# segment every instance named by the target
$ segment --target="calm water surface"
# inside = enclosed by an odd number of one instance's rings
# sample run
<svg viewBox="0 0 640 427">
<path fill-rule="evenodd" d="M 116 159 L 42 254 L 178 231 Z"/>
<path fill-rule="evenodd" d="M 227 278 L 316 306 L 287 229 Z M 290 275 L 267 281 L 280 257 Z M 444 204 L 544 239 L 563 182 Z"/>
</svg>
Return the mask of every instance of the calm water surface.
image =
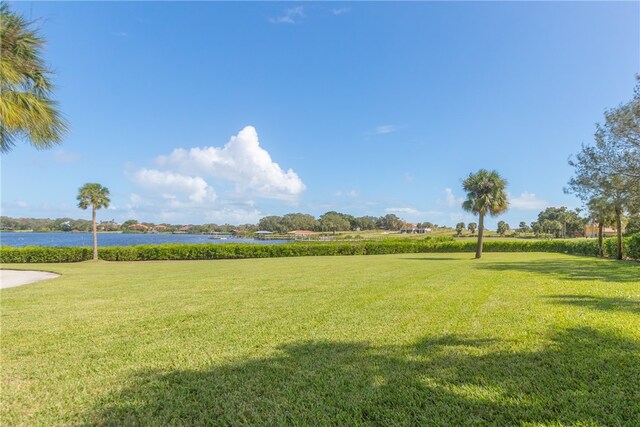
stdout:
<svg viewBox="0 0 640 427">
<path fill-rule="evenodd" d="M 286 242 L 285 240 L 274 240 L 268 241 L 252 239 L 229 237 L 225 240 L 219 239 L 210 239 L 210 235 L 178 234 L 132 234 L 110 233 L 98 233 L 98 246 L 126 246 L 146 244 L 185 243 L 202 244 L 207 243 L 211 244 L 242 243 L 267 244 L 276 244 Z M 17 247 L 26 246 L 92 246 L 92 233 L 53 232 L 47 233 L 22 232 L 16 233 L 10 232 L 8 233 L 0 233 L 0 245 Z"/>
</svg>

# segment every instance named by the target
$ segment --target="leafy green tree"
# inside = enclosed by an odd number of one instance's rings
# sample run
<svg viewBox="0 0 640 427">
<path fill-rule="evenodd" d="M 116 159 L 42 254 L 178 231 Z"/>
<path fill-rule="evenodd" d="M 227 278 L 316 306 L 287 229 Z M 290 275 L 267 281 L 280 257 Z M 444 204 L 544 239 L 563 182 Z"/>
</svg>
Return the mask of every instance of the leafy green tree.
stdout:
<svg viewBox="0 0 640 427">
<path fill-rule="evenodd" d="M 561 222 L 557 220 L 548 220 L 546 219 L 539 222 L 542 229 L 542 232 L 552 237 L 558 237 L 560 232 L 562 231 L 563 226 Z"/>
<path fill-rule="evenodd" d="M 497 225 L 497 232 L 502 236 L 510 229 L 509 224 L 508 224 L 504 221 L 499 221 Z"/>
<path fill-rule="evenodd" d="M 479 216 L 478 227 L 478 240 L 476 252 L 476 258 L 481 258 L 483 246 L 484 218 L 487 214 L 492 216 L 496 216 L 504 212 L 508 209 L 508 202 L 506 192 L 506 188 L 507 182 L 495 171 L 490 171 L 482 169 L 475 174 L 470 174 L 463 182 L 463 189 L 467 194 L 462 206 L 465 211 L 471 212 Z"/>
<path fill-rule="evenodd" d="M 622 218 L 625 213 L 632 214 L 640 212 L 640 77 L 633 100 L 614 109 L 606 111 L 604 124 L 597 124 L 593 145 L 583 146 L 581 151 L 568 162 L 574 168 L 574 176 L 569 182 L 569 192 L 573 192 L 586 203 L 594 199 L 606 204 L 614 211 L 616 219 L 617 241 L 617 259 L 623 259 L 622 230 Z"/>
<path fill-rule="evenodd" d="M 467 226 L 468 231 L 473 235 L 474 235 L 476 230 L 477 230 L 477 223 L 473 222 L 469 222 Z"/>
<path fill-rule="evenodd" d="M 282 217 L 278 216 L 268 216 L 263 218 L 259 220 L 258 226 L 259 230 L 264 230 L 273 232 L 278 233 L 285 233 L 291 230 L 287 230 L 286 226 Z"/>
<path fill-rule="evenodd" d="M 529 232 L 530 230 L 530 228 L 525 221 L 522 221 L 519 223 L 518 232 L 523 234 Z"/>
<path fill-rule="evenodd" d="M 298 230 L 314 230 L 318 229 L 319 225 L 318 221 L 312 215 L 299 213 L 291 213 L 283 216 L 282 221 L 287 231 Z"/>
<path fill-rule="evenodd" d="M 378 227 L 389 230 L 400 230 L 402 227 L 404 222 L 398 217 L 394 214 L 388 214 L 383 217 L 380 217 L 378 223 Z"/>
<path fill-rule="evenodd" d="M 45 149 L 61 142 L 68 126 L 58 110 L 57 104 L 51 97 L 53 87 L 50 79 L 51 71 L 46 67 L 42 52 L 45 41 L 33 27 L 33 23 L 27 21 L 20 15 L 12 11 L 6 3 L 0 3 L 0 152 L 9 152 L 18 140 L 28 140 L 36 149 Z"/>
<path fill-rule="evenodd" d="M 459 237 L 464 229 L 465 229 L 465 225 L 464 222 L 460 222 L 456 224 L 456 235 Z"/>
<path fill-rule="evenodd" d="M 542 222 L 547 220 L 560 222 L 562 226 L 555 237 L 564 237 L 571 236 L 569 237 L 582 236 L 584 233 L 585 220 L 580 215 L 578 211 L 573 211 L 569 210 L 565 207 L 555 208 L 557 207 L 549 207 L 538 214 L 538 221 Z"/>
<path fill-rule="evenodd" d="M 626 228 L 626 234 L 629 235 L 637 233 L 640 233 L 640 215 L 636 214 L 629 217 L 628 220 Z"/>
<path fill-rule="evenodd" d="M 335 234 L 336 231 L 342 231 L 350 229 L 350 222 L 343 215 L 339 213 L 334 211 L 330 211 L 320 216 L 319 221 L 322 231 L 331 231 Z"/>
<path fill-rule="evenodd" d="M 542 232 L 542 227 L 539 221 L 532 221 L 530 225 L 531 231 L 534 233 L 535 237 L 539 237 Z"/>
<path fill-rule="evenodd" d="M 375 230 L 376 228 L 376 218 L 371 216 L 362 216 L 364 217 L 359 217 L 355 218 L 354 226 L 353 229 L 368 230 Z"/>
<path fill-rule="evenodd" d="M 608 137 L 610 144 L 609 157 L 601 160 L 609 165 L 610 169 L 615 173 L 623 176 L 636 182 L 640 182 L 640 75 L 636 75 L 636 84 L 633 98 L 628 102 L 605 112 L 605 121 L 603 125 L 599 127 L 599 131 Z"/>
<path fill-rule="evenodd" d="M 622 218 L 625 212 L 636 213 L 640 204 L 640 183 L 627 176 L 617 173 L 615 167 L 601 160 L 610 155 L 614 156 L 611 146 L 615 144 L 609 140 L 612 139 L 599 129 L 596 133 L 596 141 L 594 146 L 584 146 L 574 159 L 570 160 L 570 165 L 574 167 L 574 175 L 569 182 L 569 191 L 573 192 L 586 203 L 593 199 L 597 199 L 608 206 L 615 213 L 617 236 L 617 259 L 623 259 L 622 230 Z"/>
<path fill-rule="evenodd" d="M 93 259 L 98 260 L 97 241 L 96 210 L 103 208 L 108 208 L 110 202 L 109 195 L 110 197 L 109 189 L 97 183 L 87 183 L 80 188 L 77 195 L 78 207 L 82 209 L 87 209 L 90 205 L 92 208 L 92 219 L 93 241 Z"/>
</svg>

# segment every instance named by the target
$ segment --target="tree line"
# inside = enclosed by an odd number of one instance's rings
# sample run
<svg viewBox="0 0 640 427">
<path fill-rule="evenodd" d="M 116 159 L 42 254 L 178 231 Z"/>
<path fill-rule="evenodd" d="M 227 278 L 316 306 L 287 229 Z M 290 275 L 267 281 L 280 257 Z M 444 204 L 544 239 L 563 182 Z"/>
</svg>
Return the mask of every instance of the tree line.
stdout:
<svg viewBox="0 0 640 427">
<path fill-rule="evenodd" d="M 436 229 L 437 225 L 430 222 L 415 224 L 409 223 L 394 214 L 388 214 L 380 217 L 370 216 L 364 216 L 356 217 L 352 215 L 334 211 L 330 211 L 321 215 L 317 218 L 309 214 L 299 213 L 291 213 L 281 216 L 268 216 L 261 219 L 257 225 L 258 229 L 278 233 L 286 233 L 295 230 L 309 230 L 319 232 L 357 231 L 374 230 L 380 229 L 384 230 L 397 231 L 411 227 Z"/>
<path fill-rule="evenodd" d="M 170 233 L 187 232 L 195 234 L 230 233 L 234 232 L 242 234 L 247 234 L 262 230 L 282 234 L 295 230 L 309 230 L 319 232 L 325 232 L 379 230 L 398 231 L 407 227 L 437 229 L 439 225 L 428 222 L 413 224 L 407 222 L 393 214 L 388 214 L 380 217 L 370 216 L 356 217 L 352 215 L 333 211 L 322 214 L 317 218 L 310 214 L 298 213 L 290 213 L 280 216 L 267 216 L 261 219 L 255 224 L 243 224 L 239 225 L 210 223 L 201 225 L 140 222 L 135 219 L 129 219 L 120 224 L 112 220 L 96 222 L 96 231 L 109 232 L 166 232 Z M 72 231 L 87 232 L 92 231 L 92 221 L 80 219 L 63 218 L 53 219 L 15 218 L 4 216 L 0 218 L 0 229 L 6 231 L 68 232 Z"/>
</svg>

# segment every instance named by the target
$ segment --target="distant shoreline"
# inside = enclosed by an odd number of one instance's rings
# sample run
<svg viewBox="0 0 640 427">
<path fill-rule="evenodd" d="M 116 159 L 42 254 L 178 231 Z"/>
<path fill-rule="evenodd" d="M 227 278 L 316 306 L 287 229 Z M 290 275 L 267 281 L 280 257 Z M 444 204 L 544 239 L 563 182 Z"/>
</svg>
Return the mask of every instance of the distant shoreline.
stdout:
<svg viewBox="0 0 640 427">
<path fill-rule="evenodd" d="M 46 231 L 24 230 L 0 230 L 0 233 L 91 233 L 91 231 L 65 231 L 61 230 L 51 231 Z M 122 231 L 97 231 L 98 234 L 122 234 L 127 232 Z M 157 233 L 160 234 L 172 234 L 170 233 Z M 138 233 L 127 233 L 129 234 L 140 234 Z"/>
</svg>

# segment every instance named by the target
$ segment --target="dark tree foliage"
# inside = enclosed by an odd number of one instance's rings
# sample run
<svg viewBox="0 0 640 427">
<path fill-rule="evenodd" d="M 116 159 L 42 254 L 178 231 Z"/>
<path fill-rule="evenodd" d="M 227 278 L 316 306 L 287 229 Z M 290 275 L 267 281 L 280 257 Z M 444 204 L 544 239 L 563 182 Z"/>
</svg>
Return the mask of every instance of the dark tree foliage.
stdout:
<svg viewBox="0 0 640 427">
<path fill-rule="evenodd" d="M 538 222 L 551 221 L 557 221 L 561 224 L 561 228 L 558 230 L 553 232 L 554 237 L 562 238 L 571 237 L 579 237 L 584 236 L 584 229 L 586 221 L 582 218 L 577 210 L 570 210 L 565 207 L 549 207 L 538 214 Z"/>
</svg>

